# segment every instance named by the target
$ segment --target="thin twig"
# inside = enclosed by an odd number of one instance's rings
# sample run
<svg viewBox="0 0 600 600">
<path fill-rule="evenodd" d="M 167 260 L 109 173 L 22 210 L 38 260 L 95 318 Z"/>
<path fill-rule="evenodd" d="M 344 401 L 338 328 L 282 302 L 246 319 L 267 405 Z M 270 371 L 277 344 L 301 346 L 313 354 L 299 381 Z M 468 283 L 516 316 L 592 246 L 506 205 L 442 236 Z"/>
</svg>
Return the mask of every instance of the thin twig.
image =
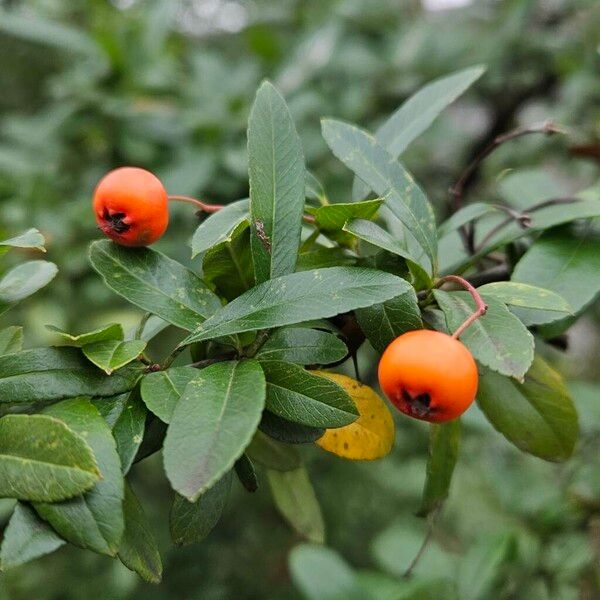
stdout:
<svg viewBox="0 0 600 600">
<path fill-rule="evenodd" d="M 245 352 L 245 357 L 251 358 L 255 356 L 262 346 L 267 340 L 270 334 L 270 330 L 266 329 L 258 330 L 255 340 L 247 348 Z"/>
<path fill-rule="evenodd" d="M 182 195 L 171 195 L 167 197 L 171 201 L 178 201 L 188 203 L 193 205 L 197 207 L 201 212 L 208 213 L 213 213 L 217 212 L 223 208 L 223 205 L 216 205 L 205 203 L 201 201 L 191 197 Z"/>
<path fill-rule="evenodd" d="M 430 542 L 433 535 L 435 522 L 441 510 L 441 504 L 430 514 L 427 520 L 427 530 L 421 545 L 415 556 L 404 573 L 402 577 L 408 580 L 412 575 L 414 570 L 422 557 Z"/>
<path fill-rule="evenodd" d="M 453 338 L 458 339 L 463 332 L 473 323 L 487 312 L 487 306 L 474 286 L 465 279 L 456 275 L 447 275 L 440 278 L 435 282 L 434 287 L 439 287 L 447 282 L 453 282 L 463 287 L 472 297 L 476 305 L 476 310 L 456 329 L 452 335 Z"/>
</svg>

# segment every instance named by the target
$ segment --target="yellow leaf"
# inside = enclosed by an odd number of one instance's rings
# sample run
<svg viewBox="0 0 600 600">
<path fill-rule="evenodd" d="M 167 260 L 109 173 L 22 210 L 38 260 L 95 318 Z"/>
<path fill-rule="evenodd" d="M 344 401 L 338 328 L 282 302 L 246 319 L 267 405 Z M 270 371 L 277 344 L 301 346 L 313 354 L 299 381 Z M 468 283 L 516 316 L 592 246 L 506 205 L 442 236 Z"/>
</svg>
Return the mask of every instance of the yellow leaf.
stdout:
<svg viewBox="0 0 600 600">
<path fill-rule="evenodd" d="M 395 436 L 395 426 L 391 413 L 382 399 L 373 389 L 347 376 L 323 371 L 315 371 L 316 374 L 329 378 L 344 388 L 352 398 L 360 414 L 359 418 L 354 422 L 344 427 L 326 430 L 322 437 L 317 440 L 316 444 L 325 450 L 341 457 L 353 460 L 373 460 L 387 455 L 392 448 Z"/>
</svg>

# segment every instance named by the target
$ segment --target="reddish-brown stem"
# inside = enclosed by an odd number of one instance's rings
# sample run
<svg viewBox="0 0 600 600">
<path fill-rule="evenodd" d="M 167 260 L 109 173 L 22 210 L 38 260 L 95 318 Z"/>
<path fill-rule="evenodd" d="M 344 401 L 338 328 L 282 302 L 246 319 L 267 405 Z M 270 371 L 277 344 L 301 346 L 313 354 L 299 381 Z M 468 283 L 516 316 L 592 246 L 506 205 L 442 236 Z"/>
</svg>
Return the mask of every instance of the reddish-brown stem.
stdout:
<svg viewBox="0 0 600 600">
<path fill-rule="evenodd" d="M 217 212 L 223 208 L 223 205 L 218 205 L 208 204 L 194 198 L 182 195 L 171 195 L 167 197 L 171 201 L 178 201 L 187 203 L 191 204 L 195 206 L 201 211 L 207 213 L 213 213 Z"/>
<path fill-rule="evenodd" d="M 453 338 L 458 339 L 463 332 L 473 323 L 487 312 L 487 306 L 474 286 L 465 279 L 456 275 L 446 275 L 437 280 L 434 287 L 439 287 L 447 282 L 453 282 L 463 287 L 472 297 L 476 305 L 476 310 L 456 329 L 452 335 Z"/>
</svg>

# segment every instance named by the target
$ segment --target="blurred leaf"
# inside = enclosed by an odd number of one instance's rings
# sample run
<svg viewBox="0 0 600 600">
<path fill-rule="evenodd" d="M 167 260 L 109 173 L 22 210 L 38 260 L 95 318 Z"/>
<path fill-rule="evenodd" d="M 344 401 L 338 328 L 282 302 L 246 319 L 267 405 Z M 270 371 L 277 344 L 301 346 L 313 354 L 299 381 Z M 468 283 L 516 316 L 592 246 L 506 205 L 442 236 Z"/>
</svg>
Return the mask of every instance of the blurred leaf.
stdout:
<svg viewBox="0 0 600 600">
<path fill-rule="evenodd" d="M 180 495 L 175 495 L 170 514 L 170 526 L 171 538 L 176 545 L 187 545 L 201 541 L 206 538 L 219 521 L 226 504 L 230 491 L 233 472 L 229 471 L 211 487 L 200 496 L 193 504 Z"/>
<path fill-rule="evenodd" d="M 385 301 L 407 290 L 408 284 L 399 277 L 372 269 L 347 267 L 332 267 L 282 276 L 258 285 L 234 300 L 197 328 L 181 345 L 235 333 L 294 324 L 309 320 L 332 316 L 336 314 Z"/>
<path fill-rule="evenodd" d="M 435 80 L 423 87 L 406 100 L 376 131 L 375 138 L 390 154 L 394 159 L 398 158 L 412 142 L 426 130 L 443 110 L 470 87 L 485 71 L 485 67 L 475 66 Z M 353 191 L 353 199 L 362 199 L 370 192 L 368 186 L 355 179 Z"/>
<path fill-rule="evenodd" d="M 333 334 L 322 331 L 306 328 L 290 327 L 279 329 L 273 332 L 259 351 L 256 356 L 260 361 L 273 360 L 291 362 L 302 365 L 317 364 L 329 364 L 343 359 L 349 353 L 343 341 Z"/>
<path fill-rule="evenodd" d="M 146 346 L 146 342 L 141 340 L 122 341 L 116 340 L 103 341 L 87 344 L 82 348 L 83 354 L 94 364 L 110 375 L 116 370 L 135 360 L 143 351 Z"/>
<path fill-rule="evenodd" d="M 89 489 L 100 479 L 100 473 L 92 450 L 85 440 L 60 421 L 45 415 L 8 415 L 0 418 L 0 497 L 24 500 L 57 501 L 72 497 Z"/>
<path fill-rule="evenodd" d="M 46 325 L 47 329 L 57 334 L 69 346 L 78 347 L 82 347 L 88 344 L 112 340 L 122 340 L 124 336 L 122 325 L 113 323 L 98 329 L 77 335 L 70 334 L 52 325 Z"/>
<path fill-rule="evenodd" d="M 108 376 L 88 362 L 78 349 L 66 347 L 58 348 L 41 348 L 0 356 L 0 403 L 22 403 L 62 399 L 81 395 L 100 396 L 111 396 L 131 390 L 143 372 L 139 365 L 131 365 Z"/>
<path fill-rule="evenodd" d="M 21 351 L 23 343 L 23 328 L 18 326 L 13 326 L 0 330 L 0 355 L 11 354 Z"/>
<path fill-rule="evenodd" d="M 148 374 L 143 377 L 141 381 L 141 396 L 148 409 L 165 423 L 170 423 L 171 418 L 176 405 L 183 393 L 188 383 L 197 376 L 199 375 L 199 371 L 192 367 L 184 366 L 172 368 L 166 370 Z"/>
<path fill-rule="evenodd" d="M 435 271 L 437 247 L 435 216 L 427 198 L 409 173 L 369 134 L 352 125 L 332 120 L 322 120 L 323 136 L 334 154 L 351 169 L 380 196 L 391 211 L 410 231 L 430 259 Z"/>
<path fill-rule="evenodd" d="M 313 443 L 326 431 L 322 428 L 311 427 L 292 422 L 282 418 L 269 411 L 265 410 L 259 425 L 259 429 L 273 439 L 286 444 L 306 444 Z"/>
<path fill-rule="evenodd" d="M 369 387 L 347 376 L 341 374 L 318 371 L 319 375 L 327 378 L 339 384 L 348 394 L 356 406 L 360 416 L 355 422 L 337 429 L 327 429 L 322 437 L 317 440 L 316 444 L 323 449 L 343 458 L 354 460 L 374 460 L 387 455 L 392 449 L 395 438 L 395 427 L 392 415 L 383 400 Z"/>
<path fill-rule="evenodd" d="M 162 563 L 158 547 L 147 518 L 139 501 L 129 484 L 125 485 L 123 508 L 124 512 L 125 526 L 122 539 L 119 547 L 118 556 L 121 561 L 126 567 L 135 572 L 145 581 L 151 583 L 160 583 L 162 576 Z"/>
<path fill-rule="evenodd" d="M 522 384 L 488 370 L 481 374 L 477 398 L 478 404 L 492 425 L 519 449 L 549 461 L 563 461 L 571 456 L 578 436 L 578 421 L 575 407 L 560 375 L 545 363 L 541 358 L 537 355 Z"/>
<path fill-rule="evenodd" d="M 41 520 L 33 510 L 27 505 L 19 502 L 16 506 L 9 522 L 5 529 L 0 554 L 0 567 L 4 570 L 18 566 L 55 551 L 66 543 L 52 529 L 48 524 Z"/>
<path fill-rule="evenodd" d="M 251 225 L 252 229 L 251 248 L 257 284 L 293 272 L 296 266 L 305 196 L 305 168 L 301 141 L 296 131 L 290 112 L 283 98 L 271 83 L 265 81 L 259 89 L 249 118 L 248 133 L 248 147 Z"/>
<path fill-rule="evenodd" d="M 558 294 L 537 286 L 521 283 L 502 281 L 484 285 L 478 288 L 479 293 L 492 296 L 511 306 L 515 306 L 564 313 L 570 313 L 572 309 L 569 304 L 563 297 Z"/>
<path fill-rule="evenodd" d="M 297 533 L 314 543 L 324 543 L 325 535 L 325 528 L 322 513 L 307 472 L 304 466 L 294 470 L 282 471 L 268 469 L 267 474 L 269 483 L 275 504 L 281 514 Z"/>
<path fill-rule="evenodd" d="M 432 423 L 429 427 L 429 449 L 426 480 L 418 516 L 426 516 L 441 505 L 448 496 L 453 474 L 458 456 L 461 432 L 461 426 L 460 419 L 441 424 Z"/>
<path fill-rule="evenodd" d="M 91 243 L 89 257 L 93 267 L 102 277 L 107 286 L 130 302 L 186 330 L 193 330 L 207 317 L 221 307 L 221 302 L 205 285 L 200 278 L 177 262 L 153 250 L 146 248 L 126 248 L 106 240 Z"/>
<path fill-rule="evenodd" d="M 46 414 L 62 421 L 88 442 L 94 453 L 100 470 L 101 478 L 94 488 L 84 494 L 62 502 L 50 503 L 35 502 L 34 507 L 38 514 L 54 528 L 63 538 L 77 546 L 100 553 L 116 556 L 124 529 L 123 510 L 124 486 L 120 460 L 117 453 L 115 441 L 108 426 L 95 407 L 87 399 L 75 398 L 66 400 L 45 409 Z"/>
<path fill-rule="evenodd" d="M 307 170 L 306 172 L 305 185 L 305 193 L 306 197 L 311 199 L 316 200 L 323 204 L 327 202 L 327 196 L 322 184 L 316 177 L 314 174 Z"/>
<path fill-rule="evenodd" d="M 497 213 L 500 209 L 490 204 L 477 202 L 468 205 L 458 210 L 454 213 L 438 227 L 438 237 L 441 238 L 467 224 L 490 214 Z"/>
<path fill-rule="evenodd" d="M 285 419 L 312 427 L 340 427 L 356 420 L 359 414 L 350 396 L 338 383 L 313 374 L 299 366 L 281 361 L 268 361 L 261 363 L 267 383 L 266 408 L 271 412 Z"/>
<path fill-rule="evenodd" d="M 35 260 L 23 263 L 14 267 L 5 274 L 0 281 L 0 304 L 3 303 L 9 304 L 17 302 L 31 295 L 48 284 L 56 275 L 58 270 L 55 264 L 47 261 Z"/>
<path fill-rule="evenodd" d="M 243 199 L 229 204 L 218 211 L 209 215 L 199 226 L 196 230 L 192 239 L 192 258 L 219 244 L 224 242 L 231 241 L 233 232 L 237 229 L 239 225 L 245 221 L 249 222 L 250 217 L 249 210 L 249 199 Z"/>
<path fill-rule="evenodd" d="M 256 462 L 267 468 L 282 471 L 293 470 L 299 468 L 302 464 L 300 455 L 297 449 L 292 445 L 279 442 L 257 430 L 251 442 L 246 449 L 247 454 Z"/>
<path fill-rule="evenodd" d="M 227 362 L 215 364 L 204 369 L 186 386 L 185 391 L 175 408 L 165 440 L 163 453 L 166 473 L 174 489 L 193 503 L 231 468 L 249 443 L 259 423 L 265 400 L 265 382 L 260 366 L 256 361 L 249 360 L 242 362 Z"/>
<path fill-rule="evenodd" d="M 469 326 L 461 336 L 461 340 L 480 363 L 501 374 L 521 379 L 527 371 L 533 360 L 534 344 L 533 337 L 518 318 L 509 312 L 504 303 L 490 297 L 483 298 L 488 306 L 487 313 Z M 434 295 L 445 316 L 449 331 L 455 331 L 475 310 L 475 303 L 467 292 L 445 292 L 441 290 L 434 290 Z"/>
<path fill-rule="evenodd" d="M 38 229 L 32 228 L 14 237 L 4 240 L 0 240 L 0 246 L 32 249 L 37 249 L 44 252 L 46 251 L 44 246 L 45 242 L 45 239 Z"/>
<path fill-rule="evenodd" d="M 257 476 L 252 462 L 245 452 L 235 463 L 234 468 L 236 474 L 240 482 L 248 492 L 253 493 L 257 491 L 259 486 Z"/>
</svg>

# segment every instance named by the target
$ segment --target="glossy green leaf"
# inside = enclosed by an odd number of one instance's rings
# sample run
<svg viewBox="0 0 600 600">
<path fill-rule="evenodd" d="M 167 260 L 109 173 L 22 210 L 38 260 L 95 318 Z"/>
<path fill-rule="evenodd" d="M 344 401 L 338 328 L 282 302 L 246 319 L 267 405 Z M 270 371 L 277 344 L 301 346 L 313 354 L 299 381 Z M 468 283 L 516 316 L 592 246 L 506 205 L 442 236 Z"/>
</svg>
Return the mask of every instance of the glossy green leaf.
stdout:
<svg viewBox="0 0 600 600">
<path fill-rule="evenodd" d="M 294 470 L 300 467 L 302 463 L 300 455 L 297 449 L 292 445 L 279 442 L 257 430 L 251 442 L 246 449 L 248 456 L 257 463 L 267 468 L 282 471 Z"/>
<path fill-rule="evenodd" d="M 18 566 L 55 551 L 66 543 L 66 542 L 57 535 L 48 524 L 41 520 L 35 512 L 28 505 L 18 502 L 4 532 L 0 554 L 0 569 L 4 570 Z"/>
<path fill-rule="evenodd" d="M 311 250 L 304 252 L 300 252 L 296 268 L 297 273 L 298 272 L 337 266 L 352 266 L 356 264 L 358 258 L 354 254 L 339 246 L 325 247 L 318 245 Z"/>
<path fill-rule="evenodd" d="M 118 557 L 125 566 L 136 573 L 146 582 L 158 584 L 162 578 L 162 563 L 157 543 L 152 532 L 149 522 L 138 499 L 130 486 L 126 483 L 123 506 L 125 527 L 118 552 Z"/>
<path fill-rule="evenodd" d="M 141 396 L 148 409 L 165 423 L 170 423 L 171 418 L 176 405 L 184 391 L 188 383 L 198 375 L 199 371 L 192 367 L 185 366 L 172 368 L 166 370 L 148 374 L 143 377 L 141 383 Z"/>
<path fill-rule="evenodd" d="M 520 320 L 509 311 L 504 303 L 491 297 L 483 298 L 488 306 L 487 313 L 478 319 L 465 330 L 460 339 L 466 345 L 478 362 L 501 374 L 521 379 L 529 368 L 533 360 L 534 342 L 533 337 Z M 475 309 L 474 301 L 467 292 L 445 292 L 441 290 L 434 290 L 435 299 L 444 313 L 449 331 L 455 331 Z"/>
<path fill-rule="evenodd" d="M 252 229 L 251 248 L 257 283 L 293 272 L 296 266 L 305 196 L 305 168 L 301 141 L 296 131 L 290 112 L 283 98 L 271 83 L 265 81 L 259 89 L 249 118 L 248 133 L 248 148 L 251 225 Z"/>
<path fill-rule="evenodd" d="M 0 330 L 0 355 L 11 354 L 21 351 L 23 343 L 23 328 L 18 326 L 13 326 Z"/>
<path fill-rule="evenodd" d="M 410 144 L 426 130 L 443 110 L 470 87 L 485 72 L 485 67 L 477 66 L 468 68 L 432 81 L 420 89 L 403 103 L 377 130 L 375 136 L 377 140 L 391 155 L 396 160 Z M 363 199 L 369 192 L 369 187 L 356 179 L 353 191 L 353 199 Z"/>
<path fill-rule="evenodd" d="M 512 277 L 513 282 L 538 286 L 562 296 L 570 305 L 573 313 L 578 313 L 593 301 L 600 291 L 600 271 L 598 258 L 600 254 L 600 240 L 591 228 L 582 235 L 575 235 L 567 230 L 553 231 L 547 233 L 537 240 L 516 265 Z M 564 316 L 553 312 L 549 312 L 538 310 L 519 310 L 519 316 L 529 325 L 552 322 Z"/>
<path fill-rule="evenodd" d="M 101 479 L 93 488 L 84 494 L 59 503 L 34 503 L 34 507 L 40 516 L 51 525 L 63 538 L 77 546 L 113 556 L 117 554 L 124 527 L 123 509 L 124 487 L 121 465 L 115 441 L 107 424 L 98 411 L 87 399 L 75 398 L 58 403 L 46 409 L 44 413 L 62 421 L 87 441 L 94 453 L 101 473 Z"/>
<path fill-rule="evenodd" d="M 141 340 L 120 341 L 118 340 L 107 340 L 109 341 L 96 342 L 83 346 L 83 353 L 89 360 L 104 371 L 109 375 L 118 369 L 133 361 L 142 353 L 146 346 L 146 342 Z"/>
<path fill-rule="evenodd" d="M 45 238 L 37 228 L 31 228 L 26 231 L 14 237 L 4 240 L 0 240 L 0 247 L 12 247 L 19 248 L 36 249 L 45 252 Z"/>
<path fill-rule="evenodd" d="M 7 415 L 0 419 L 0 497 L 4 497 L 36 501 L 57 501 L 72 497 L 93 487 L 100 478 L 100 472 L 92 450 L 83 438 L 60 421 L 45 415 Z"/>
<path fill-rule="evenodd" d="M 347 267 L 332 267 L 282 276 L 256 286 L 224 307 L 199 327 L 183 341 L 182 345 L 235 333 L 294 324 L 312 319 L 328 317 L 357 308 L 368 306 L 387 300 L 406 291 L 408 283 L 399 277 L 372 269 Z"/>
<path fill-rule="evenodd" d="M 256 355 L 259 361 L 274 360 L 285 361 L 303 365 L 316 364 L 326 365 L 343 359 L 348 353 L 347 347 L 341 339 L 331 333 L 305 328 L 295 327 L 277 329 L 267 340 Z"/>
<path fill-rule="evenodd" d="M 479 293 L 494 297 L 508 305 L 512 306 L 543 310 L 568 314 L 572 311 L 570 305 L 563 297 L 556 293 L 540 287 L 528 284 L 513 282 L 500 281 L 484 285 L 478 288 Z"/>
<path fill-rule="evenodd" d="M 199 371 L 198 376 L 189 383 L 175 408 L 165 440 L 163 452 L 166 472 L 173 488 L 193 503 L 232 467 L 252 438 L 260 420 L 265 401 L 265 382 L 263 373 L 257 360 L 218 363 Z"/>
<path fill-rule="evenodd" d="M 550 461 L 563 461 L 571 456 L 578 436 L 577 414 L 571 398 L 560 375 L 539 357 L 536 357 L 522 384 L 497 373 L 486 370 L 480 377 L 477 399 L 479 406 L 493 426 L 512 443 L 523 451 Z"/>
<path fill-rule="evenodd" d="M 47 261 L 39 260 L 34 260 L 23 263 L 16 266 L 3 275 L 0 281 L 0 303 L 11 304 L 20 301 L 34 293 L 45 286 L 56 276 L 58 269 L 55 264 Z"/>
<path fill-rule="evenodd" d="M 315 543 L 324 543 L 325 537 L 325 527 L 321 510 L 307 472 L 304 466 L 294 470 L 283 471 L 267 469 L 268 480 L 276 507 L 282 515 L 295 531 L 308 540 Z"/>
<path fill-rule="evenodd" d="M 460 209 L 454 213 L 438 227 L 438 237 L 441 238 L 467 224 L 477 220 L 483 217 L 491 214 L 498 213 L 499 209 L 493 205 L 479 202 L 475 202 Z"/>
<path fill-rule="evenodd" d="M 193 503 L 179 495 L 175 496 L 171 509 L 169 520 L 171 537 L 175 544 L 182 546 L 202 541 L 214 528 L 220 519 L 227 502 L 230 491 L 233 472 L 229 471 L 211 487 L 207 490 Z"/>
<path fill-rule="evenodd" d="M 334 154 L 351 169 L 385 201 L 385 205 L 407 228 L 426 253 L 435 269 L 437 258 L 437 238 L 435 216 L 428 199 L 409 173 L 370 134 L 350 124 L 332 120 L 322 120 L 323 136 Z"/>
<path fill-rule="evenodd" d="M 193 330 L 206 318 L 221 307 L 218 297 L 210 291 L 199 277 L 179 263 L 149 248 L 126 248 L 106 240 L 91 243 L 89 255 L 92 266 L 102 277 L 108 287 L 132 303 L 147 311 L 157 315 L 165 320 L 186 330 Z"/>
<path fill-rule="evenodd" d="M 328 379 L 312 374 L 301 367 L 293 364 L 279 361 L 267 361 L 262 364 L 267 383 L 266 408 L 284 419 L 312 427 L 321 427 L 330 428 L 341 427 L 355 421 L 359 414 L 350 397 L 344 389 L 336 383 Z"/>
<path fill-rule="evenodd" d="M 249 199 L 243 199 L 229 204 L 220 210 L 210 215 L 199 225 L 194 234 L 192 240 L 192 258 L 221 243 L 230 241 L 233 233 L 239 225 L 245 221 L 249 222 L 250 218 L 249 209 Z"/>
<path fill-rule="evenodd" d="M 324 428 L 319 428 L 311 427 L 292 422 L 282 418 L 269 411 L 264 410 L 259 429 L 273 439 L 286 444 L 307 444 L 312 443 L 322 436 L 325 430 Z"/>
<path fill-rule="evenodd" d="M 78 349 L 66 347 L 58 348 L 41 348 L 0 356 L 0 403 L 21 403 L 62 399 L 81 395 L 100 396 L 112 396 L 132 389 L 142 373 L 142 368 L 137 364 L 128 366 L 108 376 L 87 361 Z"/>
<path fill-rule="evenodd" d="M 425 484 L 421 504 L 418 515 L 425 516 L 437 508 L 448 496 L 452 477 L 458 456 L 461 429 L 460 420 L 456 420 L 441 424 L 431 424 L 429 434 L 429 450 Z"/>
<path fill-rule="evenodd" d="M 68 346 L 81 347 L 87 344 L 91 344 L 111 340 L 122 340 L 124 336 L 123 329 L 120 324 L 114 323 L 101 328 L 88 332 L 76 335 L 69 334 L 52 325 L 46 325 L 47 329 L 57 334 Z"/>
<path fill-rule="evenodd" d="M 236 474 L 241 484 L 248 492 L 253 493 L 257 491 L 259 487 L 258 479 L 252 461 L 245 452 L 235 463 L 234 468 Z"/>
<path fill-rule="evenodd" d="M 371 344 L 379 352 L 383 352 L 388 345 L 397 337 L 405 332 L 417 329 L 421 329 L 423 325 L 415 291 L 411 287 L 408 291 L 388 301 L 355 311 L 356 318 L 360 327 Z"/>
</svg>

